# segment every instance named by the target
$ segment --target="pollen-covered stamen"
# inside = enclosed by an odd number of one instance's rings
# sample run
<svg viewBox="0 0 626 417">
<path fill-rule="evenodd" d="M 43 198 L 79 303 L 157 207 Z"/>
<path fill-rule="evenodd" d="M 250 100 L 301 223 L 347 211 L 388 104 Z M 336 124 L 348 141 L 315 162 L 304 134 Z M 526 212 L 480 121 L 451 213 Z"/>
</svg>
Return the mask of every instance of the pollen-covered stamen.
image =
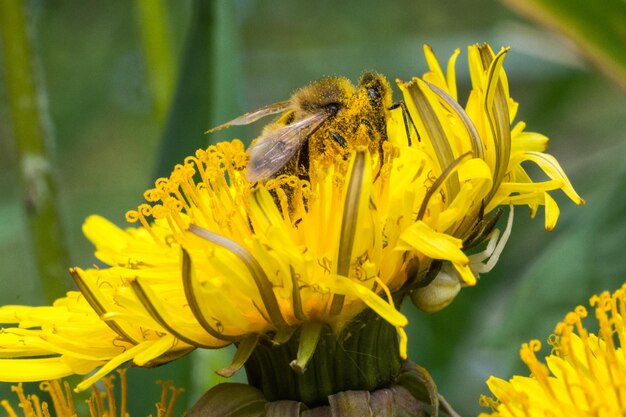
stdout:
<svg viewBox="0 0 626 417">
<path fill-rule="evenodd" d="M 149 217 L 165 220 L 175 240 L 182 243 L 190 220 L 209 228 L 222 229 L 235 235 L 239 233 L 249 234 L 247 217 L 242 214 L 243 198 L 249 186 L 242 179 L 242 172 L 246 162 L 245 151 L 241 142 L 234 141 L 229 143 L 222 143 L 212 146 L 205 150 L 198 150 L 194 156 L 187 157 L 184 163 L 176 166 L 169 178 L 160 178 L 155 183 L 155 188 L 145 191 L 144 196 L 149 203 L 140 205 L 137 210 L 128 211 L 126 217 L 129 222 L 139 222 L 162 247 L 167 245 L 160 230 L 148 221 Z"/>
<path fill-rule="evenodd" d="M 165 243 L 158 237 L 156 235 L 152 229 L 146 218 L 152 215 L 152 207 L 147 204 L 141 204 L 137 210 L 131 210 L 127 211 L 125 217 L 127 222 L 132 223 L 139 222 L 143 227 L 151 236 L 157 244 L 161 246 L 165 246 Z"/>
<path fill-rule="evenodd" d="M 42 392 L 47 392 L 51 397 L 57 417 L 70 416 L 77 416 L 70 387 L 67 381 L 63 382 L 63 388 L 59 380 L 53 380 L 51 381 L 46 381 L 41 383 L 39 387 Z"/>
<path fill-rule="evenodd" d="M 270 320 L 273 325 L 279 328 L 288 326 L 282 314 L 273 290 L 272 284 L 265 272 L 257 260 L 244 247 L 230 239 L 212 232 L 201 227 L 192 224 L 189 228 L 190 232 L 200 237 L 231 251 L 234 254 L 246 265 L 256 285 Z"/>
<path fill-rule="evenodd" d="M 337 261 L 337 275 L 348 277 L 350 272 L 350 268 L 355 234 L 356 234 L 358 211 L 360 207 L 361 192 L 363 184 L 363 178 L 365 169 L 366 155 L 364 151 L 358 151 L 355 156 L 351 171 L 349 177 L 342 216 Z M 343 306 L 345 295 L 334 294 L 330 310 L 330 316 L 339 314 Z"/>
</svg>

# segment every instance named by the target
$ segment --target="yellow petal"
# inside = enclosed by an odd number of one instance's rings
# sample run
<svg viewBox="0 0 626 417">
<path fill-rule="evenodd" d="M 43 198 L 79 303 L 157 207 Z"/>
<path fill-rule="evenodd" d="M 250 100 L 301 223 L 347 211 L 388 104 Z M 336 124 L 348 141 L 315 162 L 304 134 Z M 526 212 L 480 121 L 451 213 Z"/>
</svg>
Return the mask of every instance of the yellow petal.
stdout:
<svg viewBox="0 0 626 417">
<path fill-rule="evenodd" d="M 418 221 L 405 230 L 400 237 L 401 241 L 396 248 L 399 250 L 415 250 L 431 258 L 436 259 L 448 260 L 456 264 L 465 265 L 469 264 L 469 260 L 466 255 L 462 252 L 462 241 L 449 235 L 435 231 L 423 221 Z"/>
<path fill-rule="evenodd" d="M 24 382 L 50 380 L 61 378 L 73 374 L 73 370 L 64 363 L 59 356 L 52 358 L 30 359 L 20 359 L 16 360 L 8 359 L 0 359 L 0 380 L 6 382 Z"/>
<path fill-rule="evenodd" d="M 320 284 L 326 287 L 335 293 L 344 295 L 362 300 L 368 306 L 384 319 L 391 324 L 398 327 L 405 327 L 408 323 L 408 319 L 391 304 L 369 289 L 355 281 L 336 275 L 325 280 Z"/>
</svg>

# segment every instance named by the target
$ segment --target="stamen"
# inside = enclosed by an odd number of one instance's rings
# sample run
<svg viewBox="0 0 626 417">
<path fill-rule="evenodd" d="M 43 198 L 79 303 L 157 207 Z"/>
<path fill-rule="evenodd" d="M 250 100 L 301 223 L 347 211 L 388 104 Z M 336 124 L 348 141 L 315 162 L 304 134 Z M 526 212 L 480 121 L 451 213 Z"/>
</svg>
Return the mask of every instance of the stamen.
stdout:
<svg viewBox="0 0 626 417">
<path fill-rule="evenodd" d="M 164 417 L 171 417 L 174 411 L 175 406 L 179 397 L 184 391 L 184 389 L 180 388 L 176 388 L 172 386 L 170 389 L 172 392 L 170 399 L 168 403 L 163 403 L 163 405 L 167 405 L 166 410 Z"/>
<path fill-rule="evenodd" d="M 5 410 L 8 413 L 8 417 L 18 417 L 14 410 L 11 406 L 9 402 L 6 400 L 2 400 L 1 402 L 0 400 L 0 404 Z"/>
<path fill-rule="evenodd" d="M 138 221 L 151 236 L 154 240 L 158 244 L 164 248 L 165 244 L 161 239 L 157 237 L 149 223 L 147 222 L 146 217 L 151 215 L 152 211 L 152 207 L 147 204 L 141 204 L 137 210 L 130 210 L 126 212 L 126 220 L 130 223 L 134 223 Z"/>
<path fill-rule="evenodd" d="M 114 376 L 109 376 L 105 378 L 104 377 L 103 382 L 106 390 L 106 394 L 108 405 L 107 415 L 113 417 L 117 416 L 116 412 L 117 412 L 116 408 L 115 395 L 113 380 Z"/>
<path fill-rule="evenodd" d="M 35 416 L 38 417 L 43 417 L 42 410 L 42 405 L 38 396 L 33 394 L 32 394 L 27 397 L 31 401 L 33 410 L 35 411 Z"/>
<path fill-rule="evenodd" d="M 95 400 L 93 396 L 93 395 L 85 402 L 88 404 L 90 415 L 90 417 L 102 417 L 98 414 L 97 409 L 95 404 Z"/>
<path fill-rule="evenodd" d="M 93 384 L 92 387 L 92 394 L 90 399 L 93 399 L 94 404 L 96 412 L 98 417 L 105 417 L 104 409 L 104 405 L 102 400 L 102 396 L 99 389 L 98 390 L 97 384 Z"/>
<path fill-rule="evenodd" d="M 127 417 L 127 395 L 128 391 L 127 380 L 126 371 L 127 373 L 127 368 L 118 368 L 117 371 L 120 377 L 121 402 L 120 407 L 120 417 Z"/>
<path fill-rule="evenodd" d="M 25 417 L 34 417 L 35 414 L 30 401 L 29 401 L 24 393 L 23 388 L 23 384 L 19 383 L 18 385 L 11 386 L 11 391 L 16 393 L 20 401 L 20 406 L 24 411 Z"/>
<path fill-rule="evenodd" d="M 174 194 L 174 200 L 180 203 L 180 208 L 185 210 L 187 213 L 191 212 L 191 207 L 188 202 L 186 198 L 182 195 L 180 191 L 178 182 L 169 182 L 169 191 Z M 166 201 L 168 198 L 162 198 L 161 201 Z"/>
<path fill-rule="evenodd" d="M 39 389 L 43 392 L 48 392 L 52 400 L 54 409 L 58 417 L 64 416 L 71 417 L 76 415 L 72 394 L 68 383 L 64 381 L 64 387 L 65 391 L 62 390 L 59 380 L 44 381 L 39 385 Z"/>
</svg>

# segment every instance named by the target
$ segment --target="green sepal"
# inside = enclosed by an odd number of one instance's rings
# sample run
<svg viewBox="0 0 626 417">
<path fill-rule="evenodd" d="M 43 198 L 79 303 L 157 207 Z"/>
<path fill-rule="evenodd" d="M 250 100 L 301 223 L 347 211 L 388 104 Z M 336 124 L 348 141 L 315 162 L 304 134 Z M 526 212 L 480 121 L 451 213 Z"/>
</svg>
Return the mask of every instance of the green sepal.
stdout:
<svg viewBox="0 0 626 417">
<path fill-rule="evenodd" d="M 187 417 L 261 417 L 265 415 L 265 408 L 267 401 L 261 392 L 257 389 L 247 384 L 233 383 L 223 383 L 213 387 L 202 396 L 195 404 L 187 414 Z"/>
<path fill-rule="evenodd" d="M 332 416 L 351 416 L 374 417 L 369 403 L 370 401 L 370 393 L 367 391 L 345 391 L 329 396 L 330 410 Z"/>
<path fill-rule="evenodd" d="M 330 405 L 315 408 L 311 410 L 306 410 L 301 413 L 299 417 L 423 417 L 427 416 L 430 407 L 412 396 L 407 389 L 400 386 L 393 386 L 391 387 L 377 390 L 373 392 L 363 391 L 349 391 L 337 393 L 328 397 Z"/>
<path fill-rule="evenodd" d="M 217 371 L 217 374 L 224 377 L 230 377 L 236 372 L 243 367 L 245 363 L 253 352 L 257 345 L 259 339 L 258 335 L 254 334 L 255 335 L 249 335 L 238 344 L 236 352 L 230 365 L 227 367 Z"/>
<path fill-rule="evenodd" d="M 431 416 L 437 416 L 439 413 L 439 395 L 436 384 L 426 369 L 419 366 L 411 362 L 407 361 L 403 363 L 401 373 L 397 380 L 397 384 L 408 390 L 413 397 L 430 405 L 431 407 Z"/>
<path fill-rule="evenodd" d="M 306 322 L 301 327 L 297 358 L 290 363 L 291 368 L 298 373 L 304 372 L 307 364 L 315 352 L 323 326 L 323 323 L 319 322 Z"/>
<path fill-rule="evenodd" d="M 279 345 L 288 342 L 293 335 L 297 329 L 297 327 L 282 327 L 284 328 L 279 328 L 271 339 L 271 343 L 275 345 Z"/>
<path fill-rule="evenodd" d="M 297 401 L 283 400 L 281 401 L 272 402 L 266 404 L 265 409 L 265 417 L 300 417 L 302 411 L 306 409 L 306 406 L 302 403 Z"/>
</svg>

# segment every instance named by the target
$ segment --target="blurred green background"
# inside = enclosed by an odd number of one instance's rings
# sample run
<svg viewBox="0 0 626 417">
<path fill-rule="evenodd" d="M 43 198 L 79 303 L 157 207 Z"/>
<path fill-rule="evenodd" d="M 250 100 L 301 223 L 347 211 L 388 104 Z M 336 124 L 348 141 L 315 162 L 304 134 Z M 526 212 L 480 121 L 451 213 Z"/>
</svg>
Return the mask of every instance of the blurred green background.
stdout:
<svg viewBox="0 0 626 417">
<path fill-rule="evenodd" d="M 492 374 L 508 379 L 514 372 L 527 373 L 518 360 L 519 344 L 535 337 L 544 341 L 564 314 L 601 289 L 613 290 L 626 281 L 626 93 L 586 62 L 572 41 L 522 17 L 495 0 L 444 1 L 432 0 L 399 0 L 384 2 L 243 0 L 196 4 L 190 1 L 166 1 L 165 29 L 171 52 L 168 83 L 194 86 L 192 96 L 174 92 L 175 114 L 168 119 L 155 107 L 141 38 L 138 2 L 78 1 L 28 1 L 40 76 L 46 90 L 60 193 L 60 209 L 72 266 L 88 267 L 96 262 L 90 245 L 81 233 L 81 224 L 88 214 L 98 213 L 124 226 L 124 213 L 142 201 L 142 193 L 173 156 L 189 152 L 211 140 L 254 137 L 261 125 L 226 130 L 207 138 L 202 131 L 242 113 L 286 98 L 297 88 L 325 75 L 346 75 L 355 81 L 364 70 L 373 70 L 405 80 L 426 70 L 421 45 L 429 43 L 444 63 L 456 47 L 463 51 L 457 66 L 462 102 L 468 90 L 467 44 L 488 41 L 494 49 L 511 45 L 505 64 L 512 96 L 521 104 L 517 119 L 527 121 L 529 131 L 540 131 L 551 138 L 549 152 L 557 157 L 587 205 L 578 208 L 558 194 L 562 216 L 554 232 L 543 231 L 543 212 L 530 221 L 526 207 L 517 209 L 513 234 L 496 268 L 473 288 L 465 289 L 448 309 L 429 317 L 405 305 L 410 317 L 410 358 L 431 371 L 442 393 L 462 415 L 474 415 L 479 411 L 478 396 L 488 391 L 483 381 Z M 0 83 L 0 287 L 1 304 L 38 304 L 44 300 L 34 264 L 19 187 L 19 168 L 8 109 L 5 82 Z M 146 405 L 145 392 L 159 393 L 153 379 L 174 377 L 176 384 L 188 386 L 180 411 L 195 401 L 208 384 L 217 381 L 212 371 L 227 365 L 230 354 L 195 353 L 188 359 L 153 370 L 131 370 L 131 411 L 135 417 L 153 412 L 152 398 Z M 69 275 L 57 277 L 67 289 L 72 286 Z"/>
</svg>

